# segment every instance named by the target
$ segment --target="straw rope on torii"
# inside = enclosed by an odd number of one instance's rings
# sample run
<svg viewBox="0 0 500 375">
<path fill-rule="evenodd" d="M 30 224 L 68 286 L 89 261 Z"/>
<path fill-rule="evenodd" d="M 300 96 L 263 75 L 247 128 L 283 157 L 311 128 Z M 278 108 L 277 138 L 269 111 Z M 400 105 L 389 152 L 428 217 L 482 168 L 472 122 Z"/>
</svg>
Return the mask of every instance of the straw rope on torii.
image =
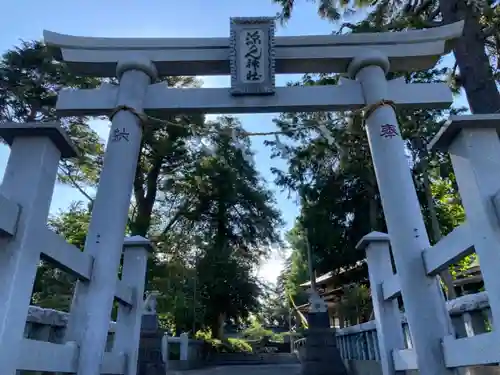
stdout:
<svg viewBox="0 0 500 375">
<path fill-rule="evenodd" d="M 230 127 L 222 129 L 220 132 L 227 132 L 231 137 L 236 148 L 243 149 L 238 140 L 239 137 L 266 136 L 274 135 L 277 148 L 283 151 L 285 147 L 279 139 L 279 134 L 286 134 L 307 129 L 316 129 L 331 145 L 336 143 L 327 127 L 333 121 L 325 121 L 308 124 L 303 124 L 292 129 L 288 129 L 285 131 L 250 132 Z M 134 108 L 124 105 L 120 105 L 113 109 L 109 117 L 110 122 L 116 114 L 121 111 L 127 111 L 133 114 L 140 120 L 140 124 L 144 127 L 147 122 L 155 122 L 169 126 L 184 127 L 184 125 L 166 120 L 150 116 L 143 113 L 138 113 Z M 379 108 L 386 106 L 391 106 L 394 110 L 396 107 L 394 101 L 384 99 L 375 103 L 367 105 L 357 110 L 351 111 L 352 115 L 362 115 L 363 121 Z M 197 144 L 202 146 L 207 151 L 213 153 L 206 144 L 202 140 L 202 135 L 214 134 L 220 131 L 211 131 L 197 132 L 193 129 L 190 130 L 193 137 L 198 139 Z"/>
<path fill-rule="evenodd" d="M 121 111 L 128 111 L 134 114 L 141 122 L 143 126 L 147 122 L 158 122 L 170 126 L 184 127 L 184 125 L 166 120 L 150 116 L 143 113 L 138 113 L 134 108 L 124 105 L 120 105 L 113 110 L 109 116 L 110 122 L 116 114 Z M 255 132 L 239 131 L 237 129 L 231 128 L 223 129 L 223 131 L 236 132 L 240 135 L 245 136 L 264 136 L 284 134 L 304 129 L 319 127 L 327 125 L 331 123 L 331 121 L 325 121 L 318 124 L 310 125 L 302 125 L 298 127 L 284 131 Z M 379 108 L 387 105 L 393 107 L 395 110 L 395 105 L 394 101 L 384 99 L 364 107 L 350 112 L 355 115 L 360 113 L 364 119 L 368 118 L 373 112 Z M 208 131 L 202 134 L 216 133 Z"/>
</svg>

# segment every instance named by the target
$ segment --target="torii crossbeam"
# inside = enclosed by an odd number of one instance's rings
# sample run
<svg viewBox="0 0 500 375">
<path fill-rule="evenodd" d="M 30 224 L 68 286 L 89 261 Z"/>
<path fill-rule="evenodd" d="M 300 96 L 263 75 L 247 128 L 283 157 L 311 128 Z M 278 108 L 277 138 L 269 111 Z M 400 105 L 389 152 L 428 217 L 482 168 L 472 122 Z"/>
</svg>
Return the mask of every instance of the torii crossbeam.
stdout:
<svg viewBox="0 0 500 375">
<path fill-rule="evenodd" d="M 267 75 L 274 86 L 274 73 L 346 73 L 350 61 L 368 49 L 378 51 L 388 57 L 391 71 L 411 71 L 432 68 L 442 55 L 450 52 L 451 40 L 460 35 L 464 23 L 459 22 L 434 29 L 393 33 L 362 33 L 358 34 L 269 38 L 273 60 Z M 77 74 L 106 77 L 115 75 L 118 62 L 139 57 L 152 62 L 160 76 L 171 75 L 197 75 L 232 74 L 234 86 L 240 84 L 230 68 L 234 59 L 234 40 L 227 38 L 91 38 L 70 36 L 44 31 L 45 42 L 55 51 L 55 55 L 62 60 Z M 168 88 L 164 83 L 148 85 L 143 105 L 145 113 L 157 117 L 161 117 L 175 113 L 250 113 L 308 111 L 339 111 L 363 107 L 365 102 L 360 82 L 343 79 L 343 85 L 335 86 L 286 87 L 272 88 L 272 95 L 265 97 L 254 95 L 233 96 L 230 88 Z M 81 115 L 99 115 L 108 114 L 116 107 L 118 87 L 107 86 L 100 89 L 88 90 L 65 90 L 60 93 L 57 108 L 60 116 Z M 389 81 L 387 99 L 402 107 L 418 107 L 447 108 L 452 102 L 452 95 L 447 85 L 443 83 L 406 84 L 400 80 Z"/>
</svg>

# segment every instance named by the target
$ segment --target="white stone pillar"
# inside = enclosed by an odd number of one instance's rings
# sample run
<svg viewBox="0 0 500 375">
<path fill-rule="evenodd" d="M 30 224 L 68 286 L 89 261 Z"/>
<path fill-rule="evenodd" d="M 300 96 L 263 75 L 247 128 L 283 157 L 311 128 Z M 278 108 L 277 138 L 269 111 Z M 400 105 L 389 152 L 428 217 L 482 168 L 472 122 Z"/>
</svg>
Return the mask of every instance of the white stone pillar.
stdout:
<svg viewBox="0 0 500 375">
<path fill-rule="evenodd" d="M 423 250 L 430 247 L 430 245 L 409 167 L 404 145 L 393 108 L 387 105 L 376 108 L 366 120 L 366 128 L 386 222 L 391 242 L 407 318 L 411 330 L 420 373 L 436 375 L 454 373 L 445 367 L 441 343 L 441 339 L 453 332 L 450 319 L 445 307 L 444 297 L 437 278 L 427 276 L 421 255 Z M 375 50 L 367 50 L 365 54 L 354 59 L 349 66 L 349 74 L 361 83 L 366 104 L 375 104 L 388 97 L 386 74 L 390 68 L 388 59 Z"/>
<path fill-rule="evenodd" d="M 161 341 L 162 354 L 162 358 L 165 365 L 165 370 L 168 371 L 169 369 L 169 350 L 170 352 L 169 343 L 169 338 L 168 333 L 164 333 L 164 334 Z"/>
<path fill-rule="evenodd" d="M 366 257 L 368 265 L 369 276 L 371 295 L 376 324 L 381 366 L 383 375 L 392 375 L 395 371 L 392 353 L 395 350 L 405 349 L 404 340 L 401 322 L 401 314 L 399 310 L 397 299 L 385 300 L 383 295 L 382 286 L 383 281 L 389 276 L 393 274 L 389 246 L 390 243 L 388 235 L 384 233 L 372 232 L 361 239 L 357 246 L 357 250 L 366 250 Z"/>
<path fill-rule="evenodd" d="M 11 150 L 0 191 L 0 194 L 22 206 L 18 222 L 17 231 L 12 238 L 0 241 L 0 363 L 1 373 L 5 375 L 15 375 L 19 350 L 25 327 L 32 292 L 40 257 L 39 232 L 45 230 L 57 174 L 58 165 L 61 157 L 74 157 L 76 153 L 71 143 L 66 137 L 63 130 L 55 123 L 45 123 L 13 124 L 5 123 L 0 125 L 0 136 L 11 144 Z"/>
<path fill-rule="evenodd" d="M 113 352 L 119 353 L 123 353 L 127 355 L 126 375 L 135 375 L 137 372 L 137 365 L 141 326 L 143 311 L 145 282 L 148 256 L 152 249 L 150 241 L 140 236 L 135 236 L 124 239 L 123 251 L 122 282 L 134 289 L 132 307 L 120 305 L 118 310 L 113 347 Z"/>
<path fill-rule="evenodd" d="M 189 338 L 187 333 L 183 333 L 181 334 L 180 335 L 179 343 L 180 349 L 180 360 L 183 361 L 187 361 L 188 359 L 189 342 Z"/>
<path fill-rule="evenodd" d="M 476 254 L 479 256 L 481 272 L 488 296 L 495 332 L 500 326 L 500 279 L 499 274 L 500 260 L 500 143 L 497 132 L 500 127 L 500 114 L 483 115 L 452 116 L 449 121 L 430 144 L 449 152 L 466 215 Z"/>
<path fill-rule="evenodd" d="M 117 75 L 120 80 L 117 107 L 124 106 L 125 108 L 117 112 L 113 118 L 107 145 L 99 186 L 93 207 L 92 216 L 84 251 L 90 253 L 94 258 L 92 277 L 89 283 L 79 282 L 75 291 L 67 333 L 66 341 L 76 341 L 80 346 L 80 352 L 78 368 L 78 375 L 99 375 L 107 335 L 117 279 L 117 274 L 122 250 L 124 234 L 128 216 L 132 189 L 140 149 L 142 133 L 142 124 L 136 113 L 143 113 L 143 102 L 148 86 L 156 76 L 156 70 L 151 62 L 138 59 L 118 63 Z"/>
</svg>

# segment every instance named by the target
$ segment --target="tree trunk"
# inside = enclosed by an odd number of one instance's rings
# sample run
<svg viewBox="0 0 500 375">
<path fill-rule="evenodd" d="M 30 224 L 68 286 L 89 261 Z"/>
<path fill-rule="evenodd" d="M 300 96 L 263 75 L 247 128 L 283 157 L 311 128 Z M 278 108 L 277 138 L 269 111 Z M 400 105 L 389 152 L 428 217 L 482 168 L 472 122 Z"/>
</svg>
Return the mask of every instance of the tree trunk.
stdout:
<svg viewBox="0 0 500 375">
<path fill-rule="evenodd" d="M 224 331 L 225 313 L 219 313 L 215 319 L 214 318 L 210 326 L 212 334 L 212 338 L 222 340 L 224 335 Z"/>
<path fill-rule="evenodd" d="M 372 173 L 369 178 L 368 190 L 369 198 L 369 220 L 371 231 L 377 231 L 378 229 L 377 221 L 378 215 L 378 207 L 376 195 L 376 181 L 373 169 Z"/>
<path fill-rule="evenodd" d="M 130 230 L 132 235 L 137 235 L 145 237 L 147 235 L 151 222 L 151 218 L 154 205 L 156 198 L 158 188 L 157 184 L 163 161 L 163 157 L 159 156 L 153 160 L 150 170 L 145 174 L 142 170 L 139 162 L 134 183 L 134 194 L 137 206 L 136 215 L 130 223 Z"/>
<path fill-rule="evenodd" d="M 217 336 L 219 339 L 223 339 L 224 335 L 224 325 L 226 313 L 222 313 L 220 315 L 219 313 L 218 326 L 218 331 Z"/>
<path fill-rule="evenodd" d="M 488 57 L 485 51 L 484 37 L 479 22 L 479 15 L 473 11 L 472 7 L 468 6 L 465 0 L 440 0 L 440 7 L 444 22 L 447 24 L 463 20 L 465 21 L 464 30 L 463 35 L 455 42 L 454 49 L 455 58 L 460 72 L 461 83 L 464 88 L 471 111 L 478 114 L 493 113 L 500 110 L 500 94 L 496 85 Z"/>
</svg>

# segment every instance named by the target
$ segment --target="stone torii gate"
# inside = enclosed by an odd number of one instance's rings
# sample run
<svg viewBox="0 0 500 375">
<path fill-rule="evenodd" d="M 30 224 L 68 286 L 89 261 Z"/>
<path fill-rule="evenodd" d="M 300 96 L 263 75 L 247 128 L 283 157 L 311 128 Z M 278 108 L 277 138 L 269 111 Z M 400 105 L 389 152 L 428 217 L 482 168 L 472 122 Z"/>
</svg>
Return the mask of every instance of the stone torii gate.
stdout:
<svg viewBox="0 0 500 375">
<path fill-rule="evenodd" d="M 413 338 L 419 369 L 422 374 L 442 374 L 450 372 L 445 366 L 440 349 L 440 340 L 452 332 L 438 281 L 427 275 L 419 255 L 429 244 L 407 161 L 393 106 L 405 108 L 448 108 L 452 101 L 450 89 L 443 83 L 409 84 L 399 79 L 386 81 L 388 71 L 413 71 L 432 68 L 441 56 L 449 52 L 451 47 L 449 42 L 462 33 L 462 22 L 428 30 L 393 33 L 285 37 L 274 37 L 274 18 L 232 18 L 230 38 L 92 38 L 69 36 L 46 31 L 43 37 L 58 59 L 65 62 L 75 74 L 102 77 L 117 77 L 121 84 L 89 90 L 64 90 L 59 95 L 57 110 L 60 116 L 79 116 L 110 115 L 112 124 L 85 249 L 94 259 L 91 282 L 78 284 L 73 302 L 66 340 L 76 342 L 79 349 L 77 371 L 79 375 L 99 375 L 116 285 L 116 273 L 119 263 L 136 165 L 141 143 L 142 127 L 147 125 L 146 116 L 160 117 L 174 113 L 238 113 L 316 111 L 337 111 L 363 108 L 367 109 L 366 127 L 408 320 Z M 275 87 L 274 74 L 307 73 L 347 73 L 350 79 L 344 79 L 339 86 L 296 87 Z M 159 76 L 192 75 L 224 75 L 231 74 L 231 88 L 170 88 L 164 83 L 154 83 Z M 0 348 L 4 337 L 0 329 Z M 136 371 L 129 366 L 128 375 Z"/>
</svg>

